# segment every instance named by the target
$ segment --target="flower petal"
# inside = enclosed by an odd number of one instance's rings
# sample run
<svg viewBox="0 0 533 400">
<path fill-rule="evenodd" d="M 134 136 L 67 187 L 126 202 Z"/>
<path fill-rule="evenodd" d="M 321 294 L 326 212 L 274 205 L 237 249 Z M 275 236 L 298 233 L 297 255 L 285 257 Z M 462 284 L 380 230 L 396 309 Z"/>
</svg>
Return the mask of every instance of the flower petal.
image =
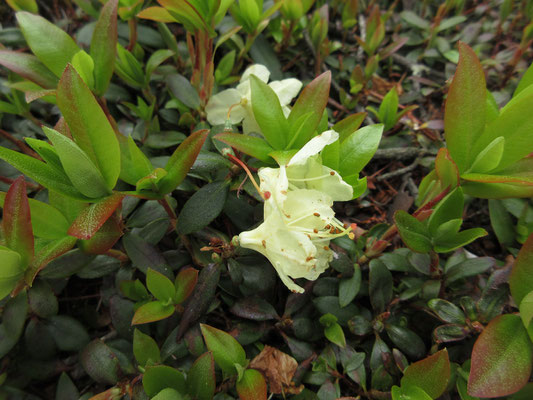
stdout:
<svg viewBox="0 0 533 400">
<path fill-rule="evenodd" d="M 332 130 L 328 130 L 317 136 L 313 138 L 302 147 L 292 158 L 289 162 L 288 166 L 294 165 L 301 164 L 305 163 L 308 158 L 319 153 L 326 146 L 336 141 L 339 137 L 338 133 Z"/>
<path fill-rule="evenodd" d="M 288 105 L 297 95 L 302 87 L 302 82 L 294 78 L 290 78 L 279 81 L 274 81 L 268 84 L 274 91 L 278 96 L 280 103 L 282 107 Z"/>
<path fill-rule="evenodd" d="M 266 83 L 269 79 L 270 75 L 270 71 L 263 65 L 259 64 L 254 64 L 247 68 L 244 72 L 242 76 L 240 81 L 241 83 L 248 80 L 252 74 L 254 75 L 262 81 Z"/>
<path fill-rule="evenodd" d="M 324 230 L 326 225 L 331 224 L 334 217 L 334 212 L 331 207 L 333 203 L 332 199 L 328 194 L 315 190 L 300 189 L 291 191 L 287 194 L 285 202 L 283 204 L 283 212 L 287 218 L 286 223 L 289 228 L 294 230 L 298 230 L 304 233 L 308 233 L 313 234 L 313 230 Z"/>
<path fill-rule="evenodd" d="M 242 96 L 238 90 L 234 89 L 226 89 L 210 98 L 208 103 L 205 108 L 208 122 L 212 125 L 220 125 L 226 123 L 228 112 L 231 106 L 235 106 L 231 110 L 230 119 L 231 123 L 235 124 L 241 121 L 245 115 L 245 110 L 239 103 L 241 102 Z"/>
</svg>

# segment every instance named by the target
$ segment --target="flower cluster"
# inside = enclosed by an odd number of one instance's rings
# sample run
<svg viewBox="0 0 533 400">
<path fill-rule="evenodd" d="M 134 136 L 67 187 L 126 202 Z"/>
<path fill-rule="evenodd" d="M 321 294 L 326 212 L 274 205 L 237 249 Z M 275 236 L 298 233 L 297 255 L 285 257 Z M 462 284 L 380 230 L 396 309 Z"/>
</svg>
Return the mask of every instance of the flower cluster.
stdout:
<svg viewBox="0 0 533 400">
<path fill-rule="evenodd" d="M 251 100 L 251 93 L 250 76 L 254 75 L 265 83 L 269 80 L 270 74 L 269 70 L 264 66 L 259 64 L 254 64 L 246 69 L 241 78 L 239 85 L 235 88 L 227 89 L 211 97 L 205 109 L 208 121 L 212 126 L 225 124 L 228 119 L 233 124 L 243 122 L 243 131 L 247 134 L 251 132 L 261 133 L 254 117 Z M 290 111 L 288 106 L 292 100 L 298 93 L 303 85 L 299 80 L 292 78 L 279 81 L 274 81 L 268 84 L 277 95 L 286 117 Z"/>
<path fill-rule="evenodd" d="M 312 139 L 285 164 L 277 168 L 263 168 L 259 171 L 260 187 L 265 199 L 264 212 L 264 222 L 254 230 L 240 233 L 239 242 L 242 247 L 252 249 L 261 253 L 269 259 L 285 285 L 291 290 L 300 293 L 305 291 L 289 278 L 305 278 L 313 281 L 326 270 L 333 257 L 333 253 L 328 246 L 331 239 L 348 234 L 350 230 L 335 218 L 332 208 L 333 202 L 352 200 L 353 188 L 343 180 L 336 171 L 322 165 L 319 153 L 325 146 L 338 140 L 338 133 L 330 130 Z"/>
</svg>

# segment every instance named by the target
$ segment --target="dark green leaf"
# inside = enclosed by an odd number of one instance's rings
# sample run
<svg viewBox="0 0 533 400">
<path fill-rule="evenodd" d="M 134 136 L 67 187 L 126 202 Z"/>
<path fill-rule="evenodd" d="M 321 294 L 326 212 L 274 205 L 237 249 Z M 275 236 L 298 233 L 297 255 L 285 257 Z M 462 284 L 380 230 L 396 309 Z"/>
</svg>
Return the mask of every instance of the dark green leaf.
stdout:
<svg viewBox="0 0 533 400">
<path fill-rule="evenodd" d="M 147 369 L 143 376 L 143 386 L 146 393 L 149 397 L 153 397 L 161 391 L 167 388 L 171 388 L 180 393 L 185 393 L 186 386 L 183 374 L 179 371 L 171 367 L 163 365 L 154 366 Z"/>
<path fill-rule="evenodd" d="M 95 339 L 84 348 L 80 355 L 80 360 L 83 367 L 90 377 L 97 382 L 113 385 L 117 383 L 122 373 L 117 357 L 105 343 L 99 339 Z"/>
</svg>

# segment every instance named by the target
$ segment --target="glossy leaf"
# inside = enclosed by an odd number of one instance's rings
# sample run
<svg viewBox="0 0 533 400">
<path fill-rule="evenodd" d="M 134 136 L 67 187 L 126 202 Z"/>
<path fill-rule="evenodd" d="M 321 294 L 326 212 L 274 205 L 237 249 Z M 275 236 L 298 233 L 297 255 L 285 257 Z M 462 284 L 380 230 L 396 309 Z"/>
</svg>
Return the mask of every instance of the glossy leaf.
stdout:
<svg viewBox="0 0 533 400">
<path fill-rule="evenodd" d="M 96 382 L 113 385 L 117 383 L 122 373 L 118 358 L 104 342 L 99 339 L 95 339 L 86 346 L 80 354 L 80 358 L 81 364 L 89 376 Z"/>
<path fill-rule="evenodd" d="M 31 222 L 31 217 L 28 199 L 26 192 L 26 185 L 24 176 L 19 176 L 11 185 L 5 197 L 3 212 L 3 216 L 2 225 L 5 242 L 8 248 L 20 254 L 20 267 L 24 268 L 32 261 L 34 254 L 34 237 Z"/>
<path fill-rule="evenodd" d="M 207 226 L 212 221 L 221 213 L 225 203 L 229 189 L 228 182 L 222 181 L 210 183 L 204 186 L 192 195 L 184 205 L 179 215 L 178 222 L 176 228 L 178 233 L 183 234 L 189 234 L 200 230 Z"/>
<path fill-rule="evenodd" d="M 191 367 L 187 375 L 187 392 L 194 400 L 211 400 L 214 395 L 216 387 L 215 368 L 214 360 L 212 352 L 206 352 L 197 359 Z"/>
<path fill-rule="evenodd" d="M 120 205 L 124 197 L 122 194 L 114 194 L 106 198 L 85 208 L 76 218 L 68 230 L 69 235 L 82 239 L 89 239 L 96 233 L 115 211 Z"/>
<path fill-rule="evenodd" d="M 191 268 L 185 268 L 180 271 L 177 276 L 174 284 L 175 288 L 175 293 L 173 298 L 175 304 L 181 304 L 190 296 L 194 289 L 198 280 L 198 272 L 195 268 L 189 267 Z"/>
<path fill-rule="evenodd" d="M 383 312 L 392 299 L 393 291 L 393 286 L 392 275 L 383 262 L 379 260 L 371 260 L 369 267 L 370 274 L 369 277 L 369 291 L 370 299 L 373 309 L 377 312 Z"/>
<path fill-rule="evenodd" d="M 504 153 L 505 140 L 503 136 L 501 136 L 496 138 L 484 149 L 477 155 L 469 171 L 480 173 L 486 173 L 491 171 L 497 168 L 501 160 Z"/>
<path fill-rule="evenodd" d="M 452 237 L 441 237 L 435 240 L 434 249 L 436 252 L 443 253 L 449 252 L 465 246 L 475 240 L 488 234 L 486 230 L 482 228 L 472 228 L 460 232 L 456 234 Z"/>
<path fill-rule="evenodd" d="M 264 139 L 252 136 L 234 133 L 221 133 L 214 136 L 214 139 L 219 140 L 244 153 L 263 161 L 267 162 L 271 160 L 269 154 L 273 152 L 274 150 Z"/>
<path fill-rule="evenodd" d="M 278 97 L 274 90 L 254 75 L 250 75 L 250 79 L 252 106 L 255 119 L 268 143 L 276 150 L 284 150 L 288 142 L 287 133 L 289 130 L 289 124 L 285 117 Z"/>
<path fill-rule="evenodd" d="M 242 347 L 235 338 L 223 331 L 204 324 L 200 324 L 201 330 L 207 347 L 213 354 L 214 359 L 216 363 L 222 370 L 225 374 L 232 375 L 238 373 L 234 364 L 238 364 L 244 367 L 246 360 L 246 355 Z"/>
<path fill-rule="evenodd" d="M 80 49 L 71 37 L 65 32 L 55 25 L 39 15 L 32 14 L 28 12 L 17 12 L 16 17 L 22 32 L 30 48 L 43 64 L 47 66 L 56 76 L 60 77 L 67 64 L 72 60 L 72 58 Z"/>
<path fill-rule="evenodd" d="M 370 160 L 373 156 L 377 149 L 382 136 L 383 128 L 383 124 L 377 124 L 375 125 L 366 126 L 356 131 L 349 136 L 341 143 L 340 152 L 340 161 L 339 159 L 340 172 L 343 177 L 359 173 Z"/>
<path fill-rule="evenodd" d="M 60 79 L 57 92 L 57 103 L 69 128 L 73 138 L 76 143 L 92 161 L 101 173 L 109 189 L 113 189 L 120 173 L 120 151 L 119 144 L 112 126 L 90 90 L 72 66 L 68 65 Z"/>
<path fill-rule="evenodd" d="M 490 322 L 478 338 L 473 348 L 471 368 L 468 383 L 468 395 L 482 397 L 499 397 L 509 395 L 519 390 L 528 382 L 531 372 L 532 366 L 533 346 L 519 316 L 511 314 L 505 314 L 497 317 Z"/>
<path fill-rule="evenodd" d="M 104 178 L 98 168 L 86 154 L 74 141 L 54 130 L 43 126 L 43 130 L 54 146 L 64 168 L 65 172 L 70 179 L 73 185 L 84 195 L 91 198 L 100 198 L 110 194 L 110 191 Z"/>
<path fill-rule="evenodd" d="M 14 51 L 4 50 L 0 50 L 0 64 L 24 78 L 29 80 L 46 89 L 55 89 L 59 80 L 44 64 L 40 62 L 38 58 L 33 55 Z"/>
<path fill-rule="evenodd" d="M 143 386 L 145 391 L 148 396 L 153 397 L 162 390 L 166 388 L 172 388 L 180 393 L 184 393 L 186 388 L 185 379 L 182 373 L 176 369 L 165 365 L 158 365 L 147 369 L 143 376 Z"/>
<path fill-rule="evenodd" d="M 80 240 L 77 245 L 85 252 L 91 254 L 104 254 L 113 247 L 123 234 L 123 231 L 119 220 L 115 215 L 113 215 L 105 221 L 105 222 L 91 238 L 86 240 Z"/>
<path fill-rule="evenodd" d="M 155 301 L 144 304 L 137 309 L 133 317 L 132 321 L 132 325 L 144 324 L 165 319 L 169 317 L 173 314 L 175 310 L 173 305 L 166 305 L 159 301 Z"/>
<path fill-rule="evenodd" d="M 447 146 L 460 171 L 465 171 L 471 164 L 475 155 L 473 148 L 485 127 L 485 109 L 486 87 L 484 73 L 480 63 L 474 51 L 466 43 L 459 42 L 459 62 L 446 100 L 444 121 L 445 125 L 445 135 Z"/>
<path fill-rule="evenodd" d="M 106 91 L 113 73 L 116 54 L 116 46 L 118 37 L 117 30 L 117 12 L 118 0 L 110 0 L 102 7 L 99 19 L 95 25 L 91 43 L 90 54 L 94 62 L 94 88 L 96 94 L 102 96 Z"/>
<path fill-rule="evenodd" d="M 431 398 L 435 399 L 441 396 L 446 389 L 451 372 L 447 349 L 444 349 L 424 359 L 412 364 L 404 371 L 404 375 L 401 380 L 402 387 L 407 386 L 418 386 L 428 394 Z"/>
<path fill-rule="evenodd" d="M 139 18 L 147 19 L 165 23 L 169 23 L 176 22 L 176 20 L 165 8 L 161 7 L 148 7 L 140 12 L 137 16 Z"/>
<path fill-rule="evenodd" d="M 339 133 L 339 142 L 341 143 L 353 133 L 359 129 L 367 114 L 366 112 L 362 112 L 358 113 L 352 114 L 351 115 L 338 122 L 334 125 L 332 129 L 338 133 Z"/>
<path fill-rule="evenodd" d="M 391 392 L 392 400 L 431 400 L 432 398 L 425 391 L 420 388 L 416 386 L 409 386 L 403 387 L 393 386 Z"/>
<path fill-rule="evenodd" d="M 429 232 L 426 225 L 404 211 L 400 210 L 394 214 L 394 218 L 398 231 L 403 242 L 412 250 L 421 253 L 428 253 L 432 248 L 432 244 L 429 238 Z"/>
<path fill-rule="evenodd" d="M 439 180 L 441 183 L 441 188 L 444 189 L 450 187 L 450 191 L 451 190 L 456 187 L 459 183 L 460 178 L 458 169 L 456 163 L 452 159 L 450 155 L 449 150 L 445 148 L 441 148 L 438 152 L 435 161 L 435 171 Z"/>
<path fill-rule="evenodd" d="M 432 236 L 436 236 L 438 230 L 445 222 L 456 219 L 462 219 L 464 204 L 464 196 L 461 188 L 457 188 L 452 191 L 443 199 L 438 203 L 428 221 L 428 230 Z"/>
<path fill-rule="evenodd" d="M 291 110 L 288 120 L 288 124 L 293 135 L 297 130 L 297 123 L 302 121 L 303 116 L 311 112 L 310 117 L 305 120 L 305 124 L 297 138 L 291 147 L 299 149 L 314 136 L 328 101 L 331 82 L 331 72 L 327 71 L 318 76 L 303 89 Z"/>
<path fill-rule="evenodd" d="M 513 97 L 517 96 L 518 94 L 528 87 L 533 84 L 533 64 L 531 64 L 524 74 L 520 80 L 518 85 L 515 90 Z"/>
<path fill-rule="evenodd" d="M 533 318 L 533 290 L 524 297 L 519 306 L 520 316 L 525 327 L 531 340 L 533 336 L 533 326 L 532 322 Z"/>
<path fill-rule="evenodd" d="M 528 238 L 522 247 L 514 263 L 509 280 L 509 285 L 513 299 L 517 305 L 520 305 L 525 296 L 533 290 L 533 234 L 528 237 Z"/>
<path fill-rule="evenodd" d="M 262 374 L 258 371 L 254 369 L 245 370 L 241 379 L 237 381 L 236 388 L 240 400 L 267 400 L 267 386 L 264 378 Z"/>
<path fill-rule="evenodd" d="M 164 194 L 170 193 L 172 191 L 183 181 L 193 164 L 207 136 L 208 130 L 201 130 L 196 132 L 195 132 L 182 142 L 171 156 L 164 169 L 169 173 L 159 181 L 159 193 Z"/>
</svg>

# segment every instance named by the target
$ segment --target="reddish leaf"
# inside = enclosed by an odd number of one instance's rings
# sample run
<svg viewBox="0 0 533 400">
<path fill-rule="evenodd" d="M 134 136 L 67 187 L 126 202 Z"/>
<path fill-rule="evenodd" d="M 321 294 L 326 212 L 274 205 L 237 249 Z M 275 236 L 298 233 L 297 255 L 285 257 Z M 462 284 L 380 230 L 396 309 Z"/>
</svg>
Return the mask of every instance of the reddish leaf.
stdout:
<svg viewBox="0 0 533 400">
<path fill-rule="evenodd" d="M 70 236 L 66 236 L 63 238 L 54 240 L 49 242 L 36 253 L 34 260 L 30 268 L 26 271 L 25 278 L 27 284 L 31 285 L 37 274 L 50 262 L 73 248 L 76 243 L 76 238 Z"/>
<path fill-rule="evenodd" d="M 0 64 L 12 71 L 46 89 L 55 89 L 59 80 L 45 65 L 40 62 L 38 58 L 33 55 L 7 50 L 0 50 Z"/>
<path fill-rule="evenodd" d="M 474 51 L 466 44 L 459 42 L 459 62 L 446 100 L 444 121 L 445 125 L 445 136 L 448 149 L 461 172 L 466 171 L 473 161 L 475 155 L 472 152 L 473 146 L 485 128 L 486 87 L 483 69 Z"/>
<path fill-rule="evenodd" d="M 172 155 L 164 169 L 169 173 L 159 181 L 158 185 L 159 193 L 164 194 L 170 193 L 172 191 L 183 181 L 193 164 L 206 139 L 209 130 L 199 130 L 191 135 L 181 143 Z"/>
<path fill-rule="evenodd" d="M 332 129 L 339 133 L 339 142 L 341 143 L 354 132 L 358 130 L 365 118 L 366 118 L 367 114 L 366 112 L 360 112 L 351 115 L 338 122 L 334 125 Z"/>
<path fill-rule="evenodd" d="M 291 147 L 292 148 L 299 149 L 312 138 L 321 119 L 328 100 L 331 82 L 331 71 L 326 71 L 320 75 L 307 85 L 302 91 L 295 103 L 288 118 L 288 121 L 292 131 L 294 132 L 294 125 L 306 114 L 312 112 L 311 116 L 305 121 L 306 126 L 305 131 L 300 134 Z"/>
<path fill-rule="evenodd" d="M 24 268 L 30 263 L 33 258 L 34 252 L 34 239 L 32 227 L 29 203 L 26 192 L 26 185 L 24 176 L 20 176 L 11 185 L 6 195 L 4 203 L 3 228 L 7 247 L 19 253 L 21 257 L 21 264 Z"/>
<path fill-rule="evenodd" d="M 96 233 L 96 234 L 89 239 L 80 241 L 79 246 L 85 252 L 91 254 L 103 254 L 113 247 L 123 233 L 119 220 L 116 216 L 111 216 L 101 227 Z"/>
<path fill-rule="evenodd" d="M 447 148 L 442 148 L 438 151 L 435 162 L 435 167 L 436 173 L 441 183 L 441 188 L 446 189 L 444 188 L 450 187 L 450 191 L 457 186 L 460 178 L 458 169 L 456 164 L 451 157 L 449 152 Z"/>
<path fill-rule="evenodd" d="M 196 285 L 198 278 L 198 270 L 192 268 L 186 268 L 181 270 L 178 274 L 175 281 L 175 285 L 176 291 L 174 300 L 175 304 L 180 304 L 186 300 L 190 295 L 194 289 Z"/>
<path fill-rule="evenodd" d="M 259 371 L 252 369 L 245 370 L 241 380 L 237 382 L 236 387 L 238 395 L 241 400 L 267 400 L 267 388 L 265 380 L 263 376 Z"/>
<path fill-rule="evenodd" d="M 521 248 L 513 267 L 509 280 L 510 287 L 512 296 L 516 304 L 519 306 L 523 299 L 529 292 L 533 291 L 533 234 L 531 234 Z"/>
<path fill-rule="evenodd" d="M 99 202 L 92 204 L 83 210 L 74 221 L 69 229 L 68 234 L 80 239 L 90 239 L 102 226 L 119 206 L 124 198 L 124 195 L 115 193 Z"/>
<path fill-rule="evenodd" d="M 99 18 L 95 26 L 91 42 L 90 54 L 94 61 L 95 94 L 99 95 L 103 95 L 108 87 L 114 68 L 116 53 L 117 37 L 117 12 L 118 0 L 109 0 L 103 7 Z"/>
<path fill-rule="evenodd" d="M 442 395 L 446 388 L 450 377 L 450 364 L 447 351 L 448 350 L 444 349 L 424 359 L 412 364 L 405 370 L 403 378 L 401 380 L 402 387 L 405 385 L 417 386 L 424 390 L 431 398 L 435 399 Z"/>
<path fill-rule="evenodd" d="M 476 397 L 490 398 L 510 395 L 523 387 L 528 381 L 531 373 L 532 365 L 533 346 L 519 316 L 513 314 L 499 315 L 489 323 L 477 340 L 473 349 L 470 374 L 468 384 L 468 394 Z"/>
</svg>

